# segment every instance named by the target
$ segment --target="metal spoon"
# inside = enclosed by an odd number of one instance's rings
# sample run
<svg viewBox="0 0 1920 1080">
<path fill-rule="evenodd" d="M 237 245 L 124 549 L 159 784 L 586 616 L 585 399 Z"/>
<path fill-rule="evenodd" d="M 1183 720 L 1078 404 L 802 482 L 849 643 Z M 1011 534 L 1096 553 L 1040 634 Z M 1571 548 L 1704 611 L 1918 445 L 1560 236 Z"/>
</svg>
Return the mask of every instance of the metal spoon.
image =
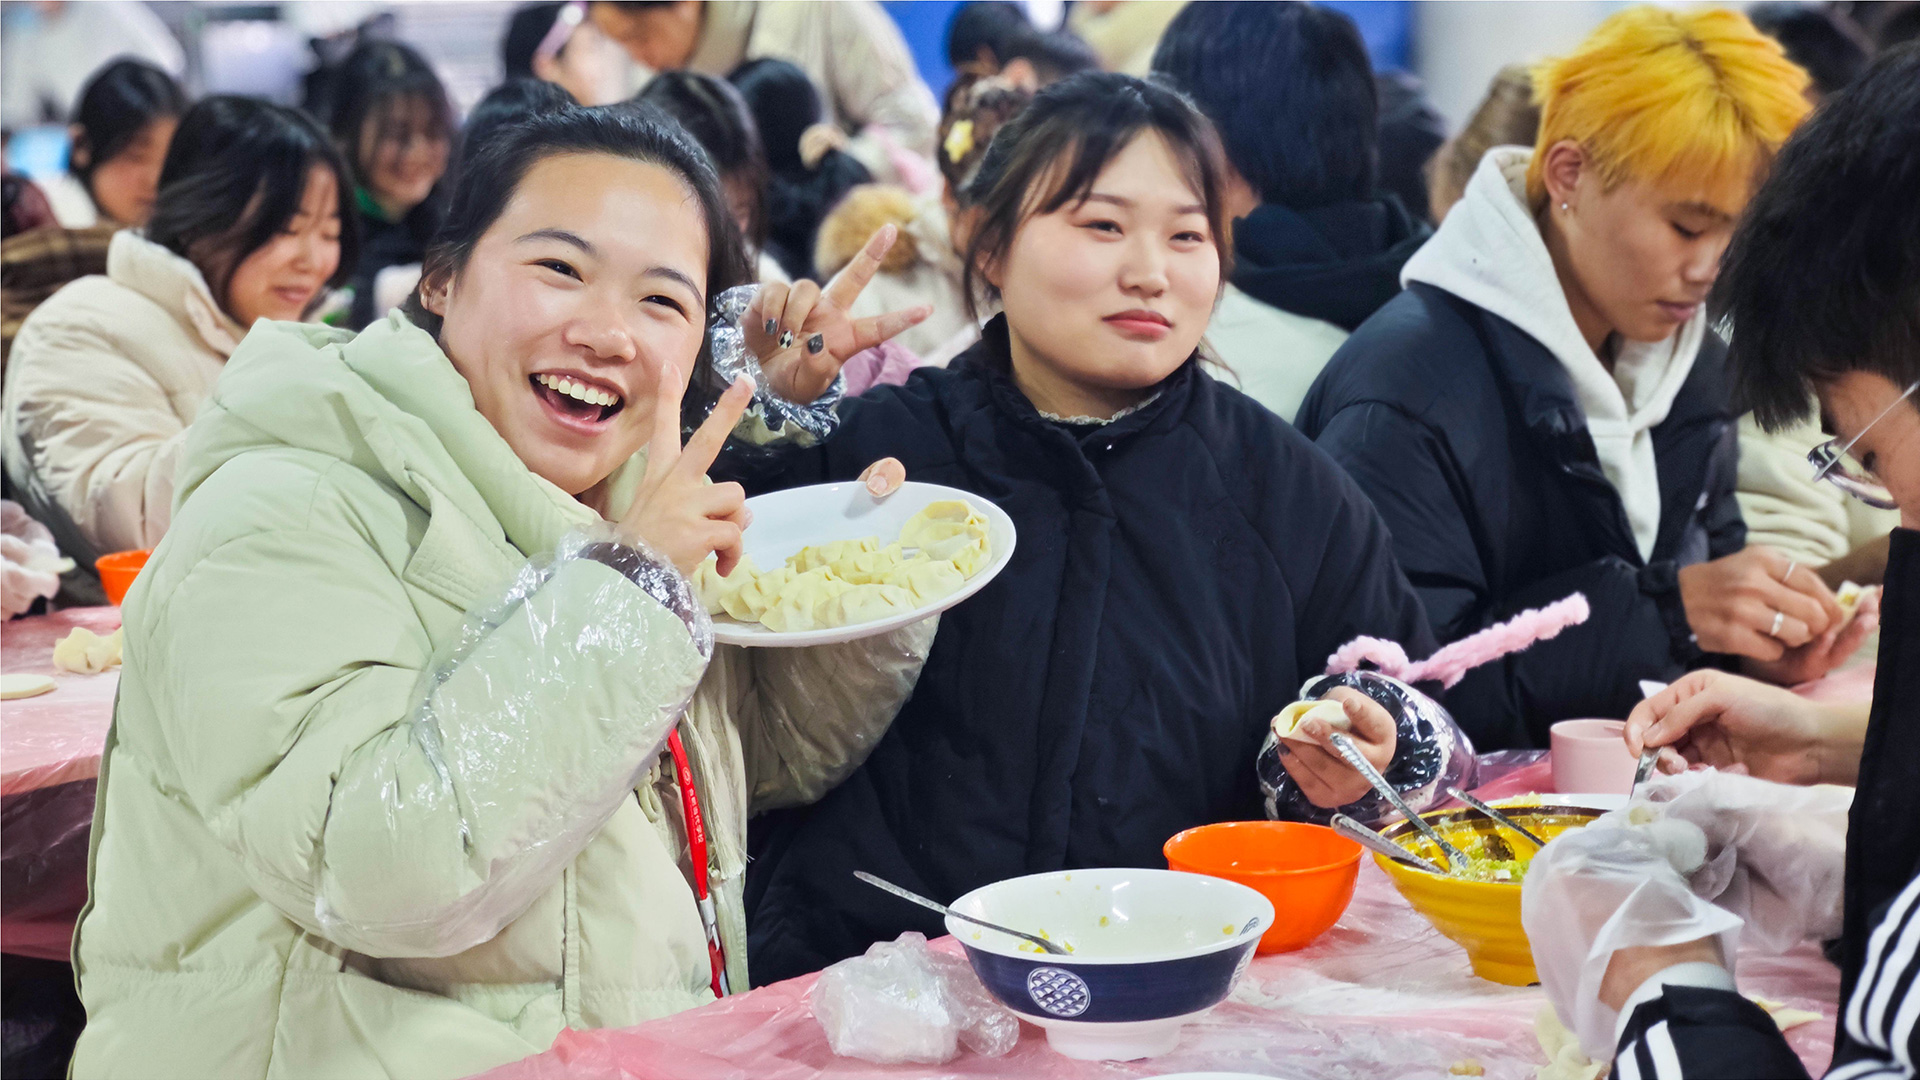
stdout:
<svg viewBox="0 0 1920 1080">
<path fill-rule="evenodd" d="M 942 914 L 950 916 L 1027 941 L 1039 947 L 1046 953 L 1056 955 L 1069 955 L 1068 950 L 1042 937 L 1014 930 L 955 911 L 930 899 L 865 872 L 857 871 L 853 873 L 857 879 L 907 900 Z"/>
<path fill-rule="evenodd" d="M 1630 801 L 1639 787 L 1651 775 L 1658 759 L 1659 749 L 1650 747 L 1645 749 L 1639 759 L 1628 794 Z"/>
<path fill-rule="evenodd" d="M 1411 852 L 1345 814 L 1335 814 L 1331 820 L 1331 826 L 1338 833 L 1388 857 L 1429 873 L 1442 877 L 1449 876 L 1444 868 Z"/>
<path fill-rule="evenodd" d="M 1446 790 L 1449 795 L 1476 811 L 1486 816 L 1499 825 L 1524 837 L 1538 847 L 1545 847 L 1545 841 L 1500 811 L 1470 794 L 1450 786 Z"/>
<path fill-rule="evenodd" d="M 1398 793 L 1359 751 L 1349 736 L 1342 732 L 1336 731 L 1331 734 L 1329 741 L 1342 759 L 1369 781 L 1376 791 L 1443 852 L 1453 873 L 1471 873 L 1471 861 L 1467 855 L 1447 840 L 1408 806 Z"/>
</svg>

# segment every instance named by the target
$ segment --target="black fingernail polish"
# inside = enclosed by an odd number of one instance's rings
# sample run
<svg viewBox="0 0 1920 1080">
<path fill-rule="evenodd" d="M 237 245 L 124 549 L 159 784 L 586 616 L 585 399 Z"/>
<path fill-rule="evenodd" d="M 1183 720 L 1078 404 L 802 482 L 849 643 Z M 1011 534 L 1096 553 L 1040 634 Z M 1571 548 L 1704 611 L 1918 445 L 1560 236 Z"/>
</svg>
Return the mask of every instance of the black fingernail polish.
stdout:
<svg viewBox="0 0 1920 1080">
<path fill-rule="evenodd" d="M 776 332 L 778 328 L 778 324 L 776 320 L 770 318 L 765 321 L 764 328 L 765 332 L 770 335 Z"/>
<path fill-rule="evenodd" d="M 821 334 L 815 334 L 807 341 L 807 349 L 810 354 L 818 354 L 824 349 L 824 336 Z"/>
<path fill-rule="evenodd" d="M 793 333 L 790 331 L 783 331 L 779 339 L 778 344 L 779 348 L 784 350 L 792 346 L 793 340 Z"/>
</svg>

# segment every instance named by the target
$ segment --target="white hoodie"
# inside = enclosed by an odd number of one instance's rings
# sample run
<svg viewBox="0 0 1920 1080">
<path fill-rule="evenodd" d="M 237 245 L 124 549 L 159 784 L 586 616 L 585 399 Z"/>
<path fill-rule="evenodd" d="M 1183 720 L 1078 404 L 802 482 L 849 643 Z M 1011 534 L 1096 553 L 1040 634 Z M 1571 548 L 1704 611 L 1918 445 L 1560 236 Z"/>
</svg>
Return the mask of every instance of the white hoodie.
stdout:
<svg viewBox="0 0 1920 1080">
<path fill-rule="evenodd" d="M 1604 473 L 1619 492 L 1641 556 L 1650 559 L 1659 528 L 1661 501 L 1651 430 L 1665 419 L 1694 362 L 1706 334 L 1706 315 L 1698 313 L 1661 342 L 1645 343 L 1621 340 L 1611 374 L 1588 345 L 1574 320 L 1542 236 L 1526 201 L 1525 176 L 1532 150 L 1522 147 L 1496 147 L 1487 152 L 1457 204 L 1431 239 L 1403 267 L 1402 283 L 1427 282 L 1510 322 L 1548 348 L 1568 372 Z"/>
</svg>

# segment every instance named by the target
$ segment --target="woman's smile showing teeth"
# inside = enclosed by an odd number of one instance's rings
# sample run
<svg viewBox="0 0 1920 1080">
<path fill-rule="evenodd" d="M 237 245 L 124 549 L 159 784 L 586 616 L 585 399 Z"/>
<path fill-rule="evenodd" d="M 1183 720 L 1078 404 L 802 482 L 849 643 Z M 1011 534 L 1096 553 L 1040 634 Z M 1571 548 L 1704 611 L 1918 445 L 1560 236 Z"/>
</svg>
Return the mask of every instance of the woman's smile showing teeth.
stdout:
<svg viewBox="0 0 1920 1080">
<path fill-rule="evenodd" d="M 622 409 L 624 402 L 620 393 L 603 384 L 567 374 L 539 373 L 529 377 L 532 388 L 551 416 L 565 427 L 583 433 L 595 432 Z"/>
</svg>

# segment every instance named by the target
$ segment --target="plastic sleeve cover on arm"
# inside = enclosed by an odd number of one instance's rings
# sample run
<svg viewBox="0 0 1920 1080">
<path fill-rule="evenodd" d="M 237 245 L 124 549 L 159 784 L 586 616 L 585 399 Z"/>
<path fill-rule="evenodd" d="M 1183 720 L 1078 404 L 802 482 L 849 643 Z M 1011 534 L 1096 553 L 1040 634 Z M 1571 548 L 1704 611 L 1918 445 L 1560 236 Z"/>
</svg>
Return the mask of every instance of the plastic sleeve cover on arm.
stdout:
<svg viewBox="0 0 1920 1080">
<path fill-rule="evenodd" d="M 715 319 L 709 330 L 711 362 L 716 381 L 715 396 L 740 377 L 752 378 L 756 388 L 753 399 L 730 436 L 737 447 L 809 447 L 827 439 L 839 424 L 837 407 L 845 395 L 846 379 L 839 374 L 821 396 L 809 403 L 791 402 L 774 392 L 758 358 L 748 346 L 740 322 L 758 291 L 759 285 L 741 285 L 722 292 L 714 303 Z"/>
<path fill-rule="evenodd" d="M 751 674 L 733 706 L 743 745 L 752 813 L 816 801 L 865 762 L 911 694 L 941 621 L 937 615 L 892 632 L 844 643 L 799 649 L 744 649 L 728 658 L 748 665 Z"/>
<path fill-rule="evenodd" d="M 552 886 L 649 769 L 702 677 L 712 648 L 710 624 L 686 582 L 667 562 L 635 549 L 576 534 L 520 570 L 503 594 L 469 612 L 454 643 L 429 658 L 414 603 L 377 552 L 352 538 L 310 530 L 249 534 L 207 555 L 152 630 L 152 645 L 174 704 L 161 720 L 187 794 L 262 897 L 298 923 L 348 949 L 374 956 L 447 956 L 488 941 Z"/>
<path fill-rule="evenodd" d="M 449 955 L 488 940 L 531 905 L 596 833 L 651 765 L 696 688 L 712 649 L 710 625 L 683 578 L 663 559 L 575 534 L 564 541 L 550 564 L 529 564 L 501 599 L 469 616 L 454 654 L 427 674 L 409 718 L 355 751 L 338 783 L 325 830 L 315 915 L 328 938 L 363 951 Z"/>
</svg>

